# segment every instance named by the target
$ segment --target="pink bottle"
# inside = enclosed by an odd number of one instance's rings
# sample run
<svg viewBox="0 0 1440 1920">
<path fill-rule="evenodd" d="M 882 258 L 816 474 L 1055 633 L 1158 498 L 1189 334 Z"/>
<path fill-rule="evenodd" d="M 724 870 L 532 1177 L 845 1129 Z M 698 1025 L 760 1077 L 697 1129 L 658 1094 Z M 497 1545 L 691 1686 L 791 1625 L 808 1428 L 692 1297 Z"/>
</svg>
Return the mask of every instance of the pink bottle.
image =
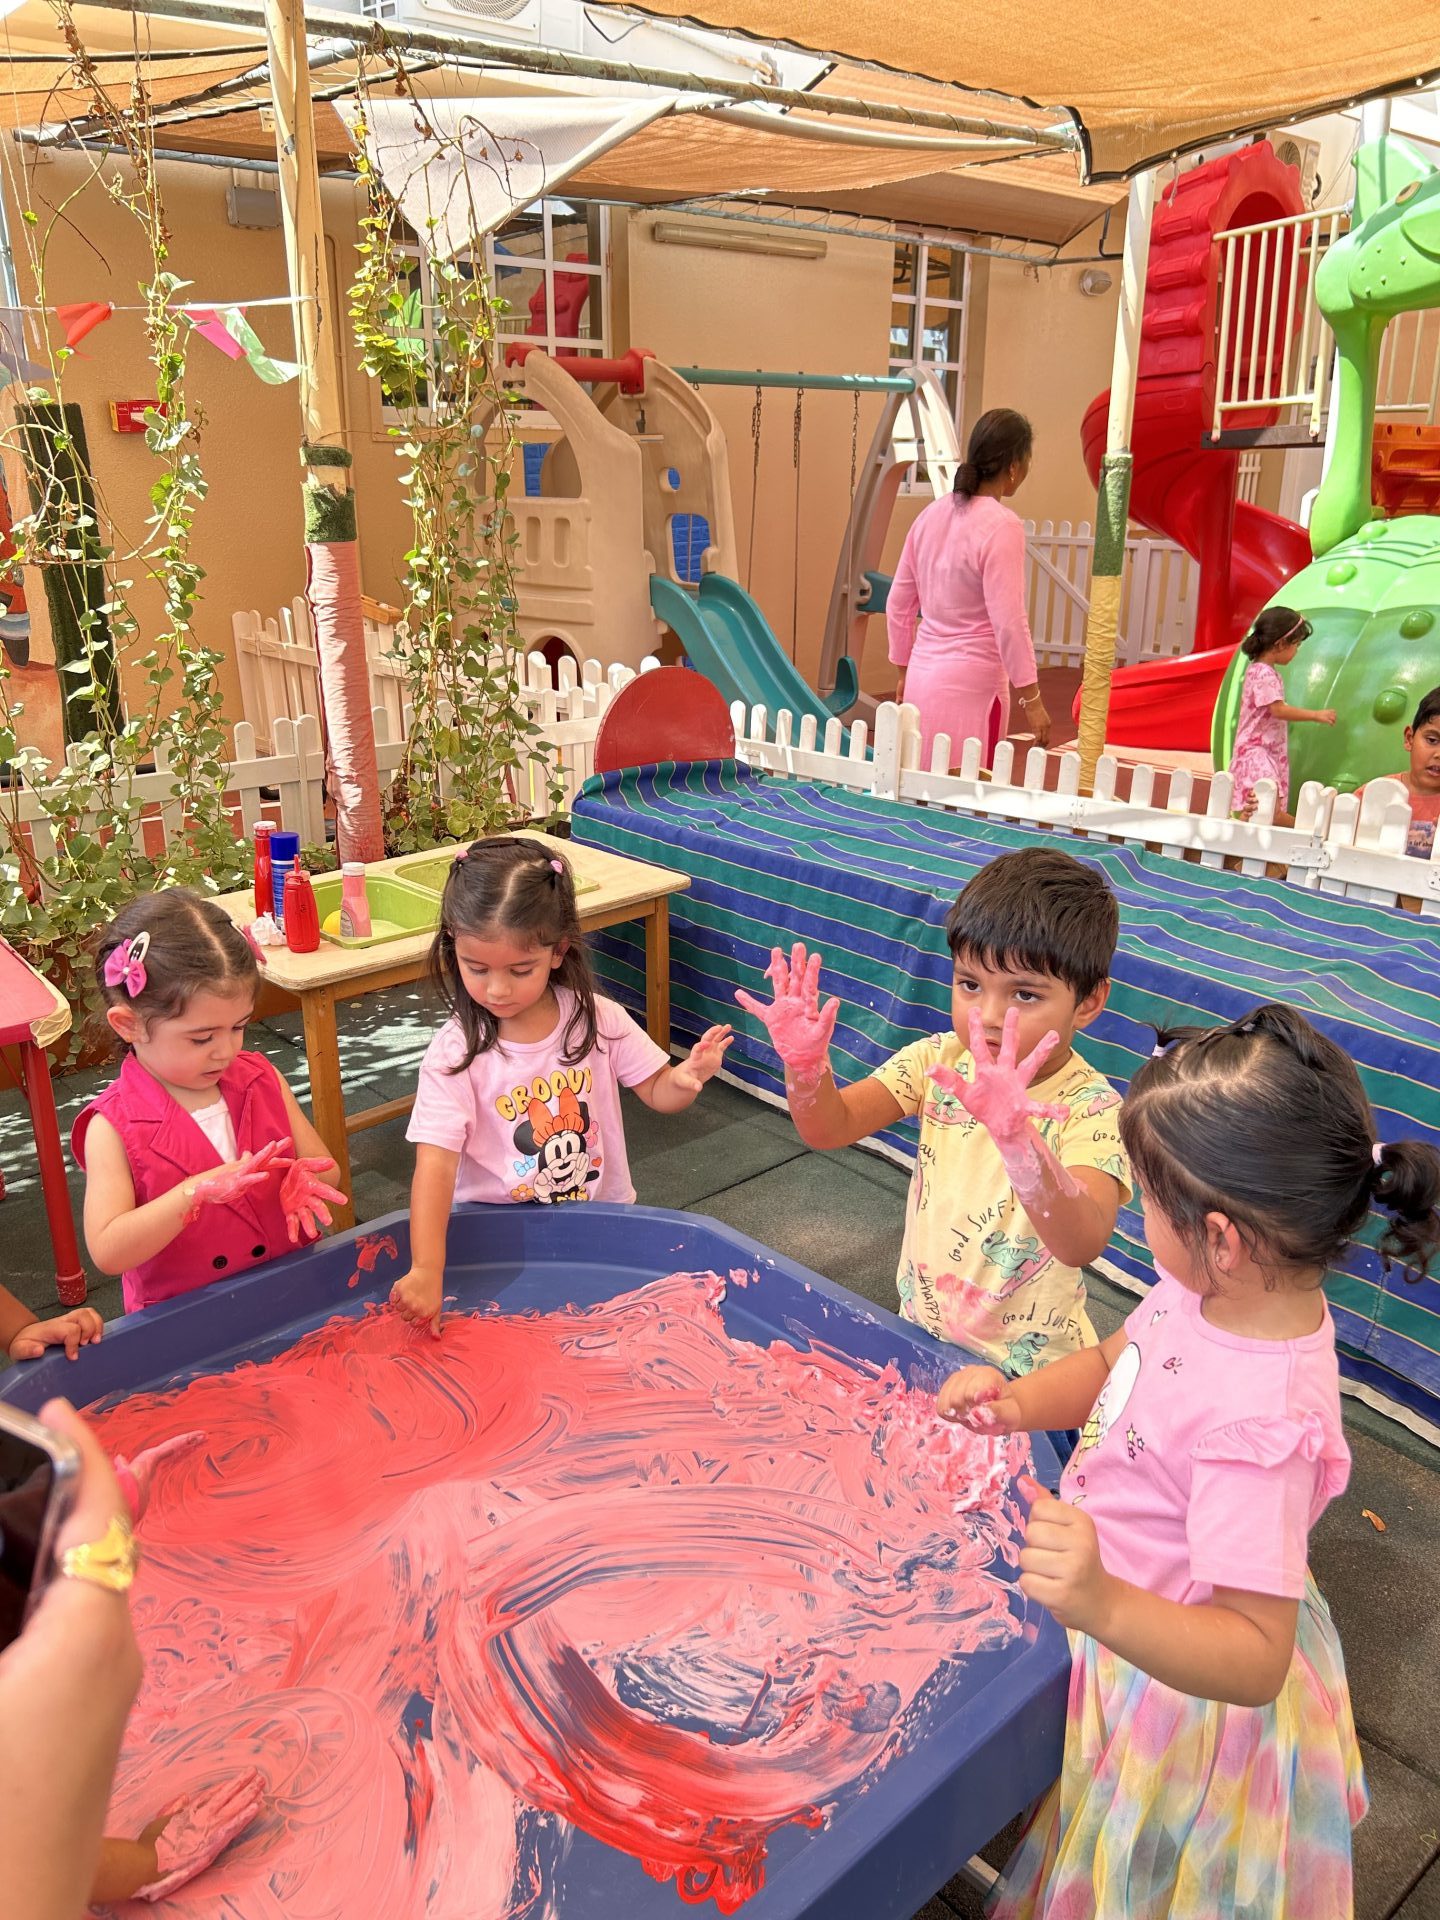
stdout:
<svg viewBox="0 0 1440 1920">
<path fill-rule="evenodd" d="M 342 896 L 340 910 L 340 930 L 342 937 L 363 939 L 371 937 L 372 925 L 366 885 L 366 869 L 363 862 L 347 862 L 342 865 Z"/>
</svg>

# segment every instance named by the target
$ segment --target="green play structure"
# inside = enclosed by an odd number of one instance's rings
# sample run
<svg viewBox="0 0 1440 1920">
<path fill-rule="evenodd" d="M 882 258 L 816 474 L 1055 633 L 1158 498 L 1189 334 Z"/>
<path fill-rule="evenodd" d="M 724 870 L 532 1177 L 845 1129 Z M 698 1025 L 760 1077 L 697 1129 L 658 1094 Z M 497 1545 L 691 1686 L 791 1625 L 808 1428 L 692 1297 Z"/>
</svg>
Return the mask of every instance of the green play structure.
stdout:
<svg viewBox="0 0 1440 1920">
<path fill-rule="evenodd" d="M 1292 795 L 1309 779 L 1346 791 L 1406 766 L 1403 733 L 1421 696 L 1440 681 L 1440 516 L 1416 515 L 1389 520 L 1373 517 L 1371 466 L 1380 347 L 1385 328 L 1396 315 L 1440 306 L 1440 172 L 1404 141 L 1389 136 L 1365 146 L 1354 156 L 1358 176 L 1353 226 L 1322 260 L 1315 277 L 1315 300 L 1335 335 L 1338 363 L 1336 435 L 1330 464 L 1315 502 L 1309 535 L 1315 560 L 1283 585 L 1272 601 L 1303 613 L 1315 630 L 1292 664 L 1281 670 L 1288 701 L 1310 708 L 1334 707 L 1339 715 L 1337 726 L 1300 725 L 1289 732 Z M 1216 703 L 1211 744 L 1217 769 L 1228 766 L 1247 657 L 1236 652 Z"/>
</svg>

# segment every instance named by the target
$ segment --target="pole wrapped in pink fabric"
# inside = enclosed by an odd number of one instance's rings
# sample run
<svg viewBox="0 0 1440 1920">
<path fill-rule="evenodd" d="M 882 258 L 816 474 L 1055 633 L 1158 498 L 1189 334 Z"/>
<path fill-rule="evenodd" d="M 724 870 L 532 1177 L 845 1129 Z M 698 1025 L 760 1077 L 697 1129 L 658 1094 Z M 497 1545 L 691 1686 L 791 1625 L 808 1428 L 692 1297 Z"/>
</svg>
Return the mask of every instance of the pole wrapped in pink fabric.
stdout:
<svg viewBox="0 0 1440 1920">
<path fill-rule="evenodd" d="M 336 811 L 337 854 L 340 860 L 373 861 L 384 857 L 383 827 L 356 541 L 307 544 L 307 595 L 314 623 L 326 730 L 327 775 Z"/>
</svg>

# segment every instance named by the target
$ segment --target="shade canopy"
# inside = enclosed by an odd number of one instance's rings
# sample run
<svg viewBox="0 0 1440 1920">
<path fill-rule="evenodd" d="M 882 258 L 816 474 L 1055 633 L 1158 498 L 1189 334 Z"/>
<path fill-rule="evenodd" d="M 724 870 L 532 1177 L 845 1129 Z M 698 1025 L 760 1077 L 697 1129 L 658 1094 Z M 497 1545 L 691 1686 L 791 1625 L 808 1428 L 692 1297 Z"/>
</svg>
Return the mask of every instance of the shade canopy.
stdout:
<svg viewBox="0 0 1440 1920">
<path fill-rule="evenodd" d="M 992 92 L 1027 107 L 1058 108 L 1072 116 L 1084 139 L 1087 178 L 1121 178 L 1179 151 L 1303 118 L 1440 77 L 1440 16 L 1434 6 L 1357 6 L 1353 0 L 1306 0 L 1305 6 L 1256 4 L 1256 0 L 1103 0 L 988 0 L 934 0 L 897 6 L 894 0 L 633 0 L 640 10 L 922 76 L 974 94 Z"/>
<path fill-rule="evenodd" d="M 1023 142 L 991 149 L 929 129 L 820 111 L 726 116 L 724 97 L 667 96 L 654 118 L 640 110 L 617 127 L 613 144 L 577 137 L 566 153 L 556 143 L 568 111 L 581 130 L 594 115 L 594 96 L 541 77 L 486 67 L 484 73 L 417 58 L 411 63 L 415 93 L 445 118 L 445 96 L 466 95 L 477 113 L 515 127 L 529 100 L 545 159 L 528 194 L 563 190 L 573 196 L 646 206 L 741 199 L 750 213 L 795 209 L 1049 251 L 1066 247 L 1098 222 L 1124 192 L 1122 186 L 1083 183 L 1076 152 L 1028 150 Z M 264 48 L 252 35 L 171 21 L 144 15 L 139 72 L 159 112 L 155 143 L 164 150 L 250 161 L 274 159 Z M 69 125 L 103 138 L 88 92 L 75 87 L 64 60 L 29 56 L 12 66 L 10 90 L 0 99 L 0 123 L 55 137 Z M 948 115 L 966 106 L 953 90 L 928 81 L 837 64 L 812 91 Z M 317 159 L 322 173 L 353 169 L 354 149 L 339 96 L 356 75 L 356 61 L 339 47 L 314 75 Z M 114 104 L 126 105 L 136 63 L 121 50 L 133 27 L 125 15 L 84 8 L 82 27 Z M 28 0 L 4 22 L 9 47 L 54 45 L 53 18 L 40 0 Z M 505 186 L 523 186 L 526 168 L 509 166 Z M 620 89 L 636 103 L 654 89 Z M 373 60 L 369 69 L 383 92 L 382 68 Z M 1037 119 L 1010 104 L 1010 118 Z"/>
</svg>

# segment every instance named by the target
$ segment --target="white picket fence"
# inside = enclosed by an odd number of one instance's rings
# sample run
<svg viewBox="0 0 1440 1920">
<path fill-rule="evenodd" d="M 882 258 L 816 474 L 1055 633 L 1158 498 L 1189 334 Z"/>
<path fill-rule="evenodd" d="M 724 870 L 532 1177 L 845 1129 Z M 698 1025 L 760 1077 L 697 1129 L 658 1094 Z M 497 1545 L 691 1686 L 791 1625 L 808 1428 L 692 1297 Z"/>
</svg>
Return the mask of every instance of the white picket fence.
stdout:
<svg viewBox="0 0 1440 1920">
<path fill-rule="evenodd" d="M 264 755 L 277 751 L 276 725 L 282 720 L 297 724 L 306 716 L 320 715 L 318 655 L 309 606 L 304 596 L 296 596 L 273 617 L 263 619 L 257 610 L 241 610 L 231 617 L 245 722 L 253 729 L 257 750 Z M 388 715 L 393 732 L 400 735 L 404 722 L 404 667 L 390 650 L 392 627 L 366 617 L 365 632 L 371 707 Z"/>
<path fill-rule="evenodd" d="M 1142 845 L 1163 855 L 1258 876 L 1268 873 L 1305 888 L 1373 904 L 1413 907 L 1426 917 L 1440 918 L 1440 848 L 1425 862 L 1405 854 L 1411 812 L 1404 788 L 1391 779 L 1371 782 L 1362 799 L 1310 782 L 1301 789 L 1293 828 L 1274 825 L 1277 798 L 1273 781 L 1258 783 L 1255 815 L 1246 822 L 1231 817 L 1233 782 L 1228 772 L 1211 775 L 1204 806 L 1196 810 L 1194 775 L 1140 764 L 1133 769 L 1128 799 L 1116 798 L 1121 763 L 1107 754 L 1098 764 L 1093 794 L 1080 793 L 1078 752 L 1051 755 L 1034 746 L 1017 770 L 1014 743 L 999 742 L 990 776 L 981 774 L 983 746 L 974 738 L 965 743 L 958 772 L 949 771 L 951 744 L 943 734 L 935 740 L 930 769 L 921 767 L 919 718 L 916 708 L 885 703 L 876 713 L 872 755 L 866 726 L 830 721 L 821 735 L 815 719 L 781 711 L 771 724 L 763 708 L 732 707 L 739 757 L 752 767 L 799 778 L 825 780 L 884 799 L 936 807 L 1021 826 L 1055 829 L 1086 838 Z M 1054 784 L 1046 786 L 1051 760 L 1056 761 Z"/>
<path fill-rule="evenodd" d="M 1085 625 L 1089 604 L 1093 535 L 1090 522 L 1025 522 L 1027 612 L 1039 667 L 1078 667 L 1083 661 Z M 1195 563 L 1175 542 L 1133 534 L 1126 539 L 1126 559 L 1116 658 L 1122 664 L 1186 654 L 1193 648 L 1199 576 Z"/>
<path fill-rule="evenodd" d="M 1079 754 L 1030 748 L 1017 770 L 1014 743 L 999 742 L 990 775 L 981 774 L 982 744 L 966 741 L 958 771 L 950 772 L 950 741 L 937 737 L 929 769 L 921 767 L 918 713 L 913 706 L 880 705 L 872 738 L 865 725 L 831 720 L 821 733 L 814 716 L 775 715 L 738 704 L 731 709 L 740 760 L 768 772 L 829 781 L 876 797 L 1109 841 L 1142 845 L 1171 857 L 1255 875 L 1276 874 L 1304 888 L 1380 905 L 1403 905 L 1440 919 L 1440 851 L 1423 863 L 1404 853 L 1411 816 L 1407 796 L 1397 781 L 1372 781 L 1362 799 L 1309 782 L 1300 792 L 1294 827 L 1276 826 L 1274 784 L 1260 782 L 1253 819 L 1231 818 L 1231 775 L 1212 774 L 1202 803 L 1196 803 L 1196 778 L 1186 771 L 1134 765 L 1127 799 L 1117 797 L 1122 765 L 1108 754 L 1100 759 L 1093 793 L 1079 792 Z M 557 775 L 563 813 L 592 773 L 599 725 L 615 694 L 636 676 L 629 667 L 561 662 L 555 687 L 549 664 L 537 653 L 526 661 L 523 698 L 537 729 L 516 772 L 514 800 L 536 819 L 551 813 L 551 776 Z M 254 722 L 237 723 L 224 785 L 238 837 L 275 805 L 284 823 L 312 845 L 325 843 L 324 747 L 315 713 L 273 719 L 269 752 L 263 752 Z M 136 778 L 132 790 L 167 841 L 182 828 L 171 776 L 163 763 Z M 387 785 L 402 760 L 409 711 L 374 708 L 379 773 Z M 25 789 L 13 799 L 40 858 L 54 854 L 54 836 L 39 793 Z M 104 832 L 98 813 L 77 823 L 82 831 Z"/>
<path fill-rule="evenodd" d="M 522 698 L 537 728 L 515 773 L 513 800 L 537 820 L 552 814 L 551 774 L 559 780 L 561 812 L 567 812 L 576 793 L 594 770 L 594 750 L 600 722 L 616 692 L 636 676 L 630 667 L 589 664 L 578 674 L 570 661 L 560 663 L 558 688 L 552 685 L 551 667 L 539 654 L 528 657 Z M 275 814 L 307 844 L 324 845 L 326 831 L 323 739 L 314 711 L 272 719 L 267 751 L 253 722 L 243 720 L 233 728 L 233 755 L 224 772 L 227 807 L 239 838 L 247 836 L 254 821 Z M 160 751 L 155 770 L 133 777 L 130 797 L 145 810 L 153 826 L 153 853 L 179 835 L 183 825 L 165 752 Z M 388 784 L 402 760 L 410 713 L 402 704 L 394 714 L 388 705 L 372 709 L 381 786 Z M 25 788 L 13 798 L 14 810 L 40 860 L 53 856 L 57 847 L 42 789 Z M 78 831 L 103 834 L 106 823 L 98 811 L 75 822 Z M 639 671 L 648 671 L 660 663 L 647 657 Z M 78 748 L 71 748 L 72 764 L 81 764 Z"/>
</svg>

